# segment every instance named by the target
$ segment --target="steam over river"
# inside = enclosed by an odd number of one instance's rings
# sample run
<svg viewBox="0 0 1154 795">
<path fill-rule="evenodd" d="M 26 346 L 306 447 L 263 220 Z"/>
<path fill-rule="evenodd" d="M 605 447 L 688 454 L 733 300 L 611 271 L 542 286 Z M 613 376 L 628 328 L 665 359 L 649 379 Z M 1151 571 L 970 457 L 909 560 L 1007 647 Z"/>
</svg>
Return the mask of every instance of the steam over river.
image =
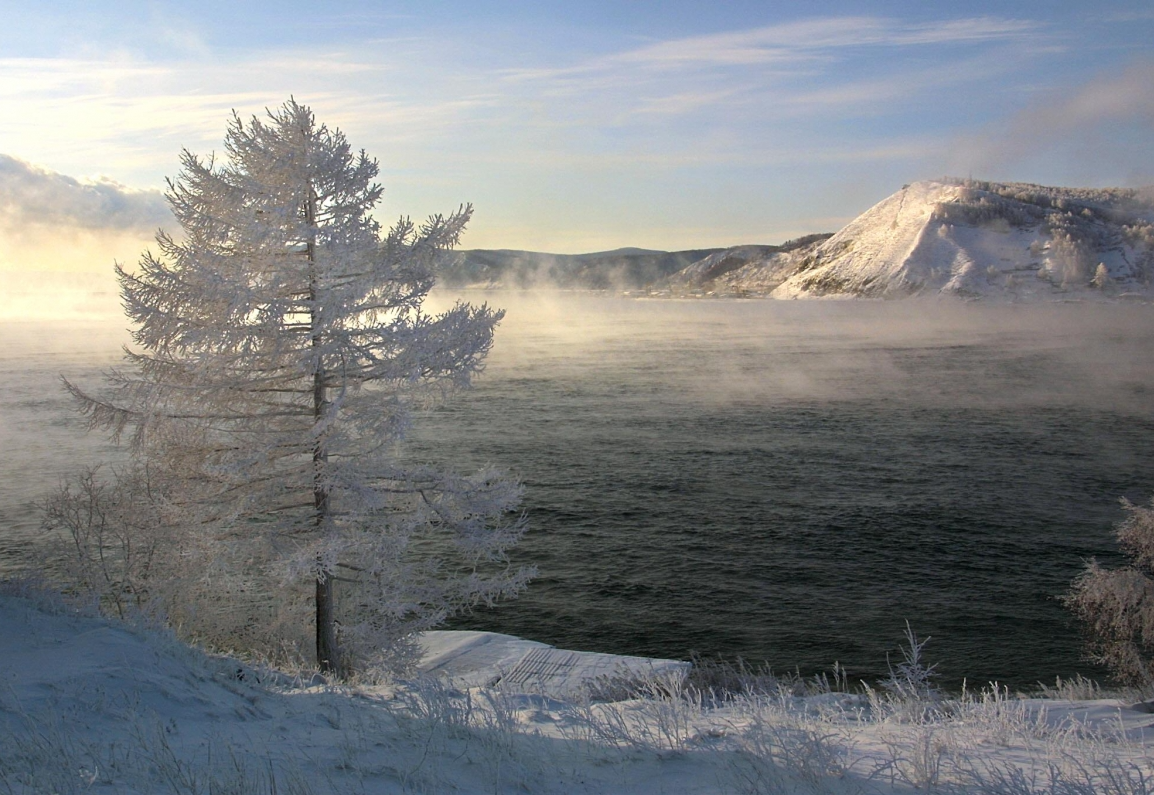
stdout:
<svg viewBox="0 0 1154 795">
<path fill-rule="evenodd" d="M 455 626 L 502 631 L 571 648 L 683 658 L 695 650 L 812 674 L 840 661 L 853 679 L 883 676 L 908 619 L 948 684 L 999 682 L 1019 686 L 1093 670 L 1080 661 L 1078 632 L 1056 600 L 1091 554 L 1116 564 L 1111 527 L 1121 516 L 1118 497 L 1144 503 L 1154 492 L 1154 311 L 1137 305 L 986 306 L 914 302 L 637 301 L 603 296 L 488 292 L 464 296 L 509 308 L 483 377 L 474 391 L 419 419 L 405 455 L 471 469 L 492 462 L 523 477 L 531 531 L 514 555 L 539 567 L 540 576 L 521 599 L 458 621 Z M 92 384 L 118 357 L 122 324 L 0 324 L 0 439 L 5 449 L 0 480 L 0 571 L 13 569 L 36 545 L 37 519 L 30 505 L 73 466 L 109 455 L 103 439 L 86 438 L 57 383 L 61 371 Z"/>
</svg>

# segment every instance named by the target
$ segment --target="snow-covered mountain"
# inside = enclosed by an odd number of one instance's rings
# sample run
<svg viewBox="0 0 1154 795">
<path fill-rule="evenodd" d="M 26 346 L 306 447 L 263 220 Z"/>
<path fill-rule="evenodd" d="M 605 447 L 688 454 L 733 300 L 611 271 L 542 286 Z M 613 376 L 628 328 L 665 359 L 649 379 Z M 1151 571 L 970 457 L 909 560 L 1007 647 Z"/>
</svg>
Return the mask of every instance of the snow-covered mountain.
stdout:
<svg viewBox="0 0 1154 795">
<path fill-rule="evenodd" d="M 913 183 L 874 206 L 833 236 L 823 239 L 805 239 L 787 252 L 778 251 L 702 280 L 713 262 L 740 255 L 740 248 L 713 254 L 672 277 L 671 283 L 728 293 L 764 293 L 776 298 L 843 297 L 896 297 L 937 293 L 968 297 L 1000 297 L 1047 300 L 1071 297 L 1152 295 L 1151 282 L 1154 278 L 1154 198 L 1149 191 L 1044 187 L 1028 184 L 945 179 Z"/>
</svg>

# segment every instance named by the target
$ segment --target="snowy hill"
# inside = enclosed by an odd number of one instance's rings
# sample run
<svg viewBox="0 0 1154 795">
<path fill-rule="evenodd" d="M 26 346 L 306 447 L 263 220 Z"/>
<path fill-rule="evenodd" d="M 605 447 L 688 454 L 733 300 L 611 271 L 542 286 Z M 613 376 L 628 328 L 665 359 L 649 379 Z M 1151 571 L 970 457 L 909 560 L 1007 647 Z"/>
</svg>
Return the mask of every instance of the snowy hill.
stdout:
<svg viewBox="0 0 1154 795">
<path fill-rule="evenodd" d="M 775 298 L 834 296 L 894 297 L 930 293 L 951 294 L 963 297 L 1001 296 L 1043 300 L 1074 296 L 1148 294 L 1154 270 L 1154 205 L 1149 196 L 1133 190 L 1052 188 L 1025 184 L 946 180 L 913 183 L 876 205 L 817 247 L 772 294 Z"/>
<path fill-rule="evenodd" d="M 737 247 L 712 254 L 669 278 L 672 288 L 728 294 L 762 294 L 775 298 L 896 297 L 930 294 L 1026 300 L 1104 299 L 1152 296 L 1150 283 L 1154 274 L 1154 198 L 1148 190 L 1057 188 L 1027 184 L 945 179 L 911 184 L 869 209 L 833 236 L 814 235 L 779 247 Z"/>
</svg>

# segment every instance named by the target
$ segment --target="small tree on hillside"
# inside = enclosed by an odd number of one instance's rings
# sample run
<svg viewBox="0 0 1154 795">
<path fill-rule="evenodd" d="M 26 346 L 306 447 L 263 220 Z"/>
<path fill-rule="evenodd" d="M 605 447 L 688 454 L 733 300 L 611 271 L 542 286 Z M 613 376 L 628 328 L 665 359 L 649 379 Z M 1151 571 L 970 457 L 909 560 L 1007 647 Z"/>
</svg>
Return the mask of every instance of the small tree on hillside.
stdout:
<svg viewBox="0 0 1154 795">
<path fill-rule="evenodd" d="M 466 477 L 397 463 L 395 446 L 410 425 L 410 408 L 466 386 L 481 369 L 502 312 L 460 303 L 440 316 L 422 311 L 439 253 L 455 245 L 472 211 L 467 207 L 416 226 L 404 217 L 385 235 L 369 213 L 381 196 L 376 161 L 352 152 L 342 133 L 317 124 L 309 108 L 291 101 L 246 125 L 234 114 L 225 138 L 225 163 L 182 152 L 182 173 L 166 194 L 185 236 L 157 235 L 159 254 L 145 253 L 136 273 L 117 267 L 124 302 L 140 352 L 127 353 L 127 370 L 110 374 L 117 396 L 103 402 L 69 385 L 93 424 L 120 436 L 130 428 L 133 453 L 148 466 L 155 493 L 183 519 L 183 554 L 207 588 L 205 598 L 294 601 L 314 607 L 316 661 L 323 671 L 347 675 L 352 651 L 395 649 L 404 638 L 478 602 L 490 602 L 523 588 L 529 572 L 508 566 L 503 555 L 525 530 L 521 518 L 510 514 L 519 502 L 520 486 L 496 472 Z M 173 604 L 191 621 L 198 607 Z"/>
<path fill-rule="evenodd" d="M 1093 559 L 1063 599 L 1082 622 L 1088 638 L 1091 659 L 1106 666 L 1124 683 L 1148 687 L 1154 684 L 1154 501 L 1149 508 L 1122 501 L 1127 515 L 1117 527 L 1116 533 L 1120 546 L 1131 562 L 1128 566 L 1113 570 L 1103 568 Z"/>
<path fill-rule="evenodd" d="M 1112 283 L 1107 266 L 1103 263 L 1099 263 L 1095 271 L 1094 277 L 1091 281 L 1091 285 L 1096 288 L 1104 290 L 1108 289 Z"/>
</svg>

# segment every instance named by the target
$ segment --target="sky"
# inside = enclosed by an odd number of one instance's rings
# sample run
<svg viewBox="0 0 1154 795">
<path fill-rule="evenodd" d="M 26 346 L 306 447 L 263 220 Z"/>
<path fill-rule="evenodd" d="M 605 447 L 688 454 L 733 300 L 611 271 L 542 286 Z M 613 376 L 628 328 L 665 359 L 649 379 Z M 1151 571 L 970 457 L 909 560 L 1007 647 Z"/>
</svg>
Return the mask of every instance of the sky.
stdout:
<svg viewBox="0 0 1154 795">
<path fill-rule="evenodd" d="M 947 175 L 1056 185 L 1139 186 L 1154 183 L 1154 11 L 1148 1 L 1060 2 L 813 1 L 431 2 L 344 0 L 337 11 L 317 2 L 163 1 L 17 3 L 0 0 L 5 29 L 0 59 L 0 270 L 100 270 L 137 257 L 158 227 L 173 225 L 162 198 L 166 178 L 178 177 L 181 148 L 203 155 L 219 152 L 231 112 L 248 118 L 293 97 L 380 162 L 384 197 L 375 214 L 383 222 L 476 206 L 463 246 L 576 253 L 630 246 L 667 250 L 778 242 L 812 232 L 834 231 L 908 182 Z"/>
</svg>

